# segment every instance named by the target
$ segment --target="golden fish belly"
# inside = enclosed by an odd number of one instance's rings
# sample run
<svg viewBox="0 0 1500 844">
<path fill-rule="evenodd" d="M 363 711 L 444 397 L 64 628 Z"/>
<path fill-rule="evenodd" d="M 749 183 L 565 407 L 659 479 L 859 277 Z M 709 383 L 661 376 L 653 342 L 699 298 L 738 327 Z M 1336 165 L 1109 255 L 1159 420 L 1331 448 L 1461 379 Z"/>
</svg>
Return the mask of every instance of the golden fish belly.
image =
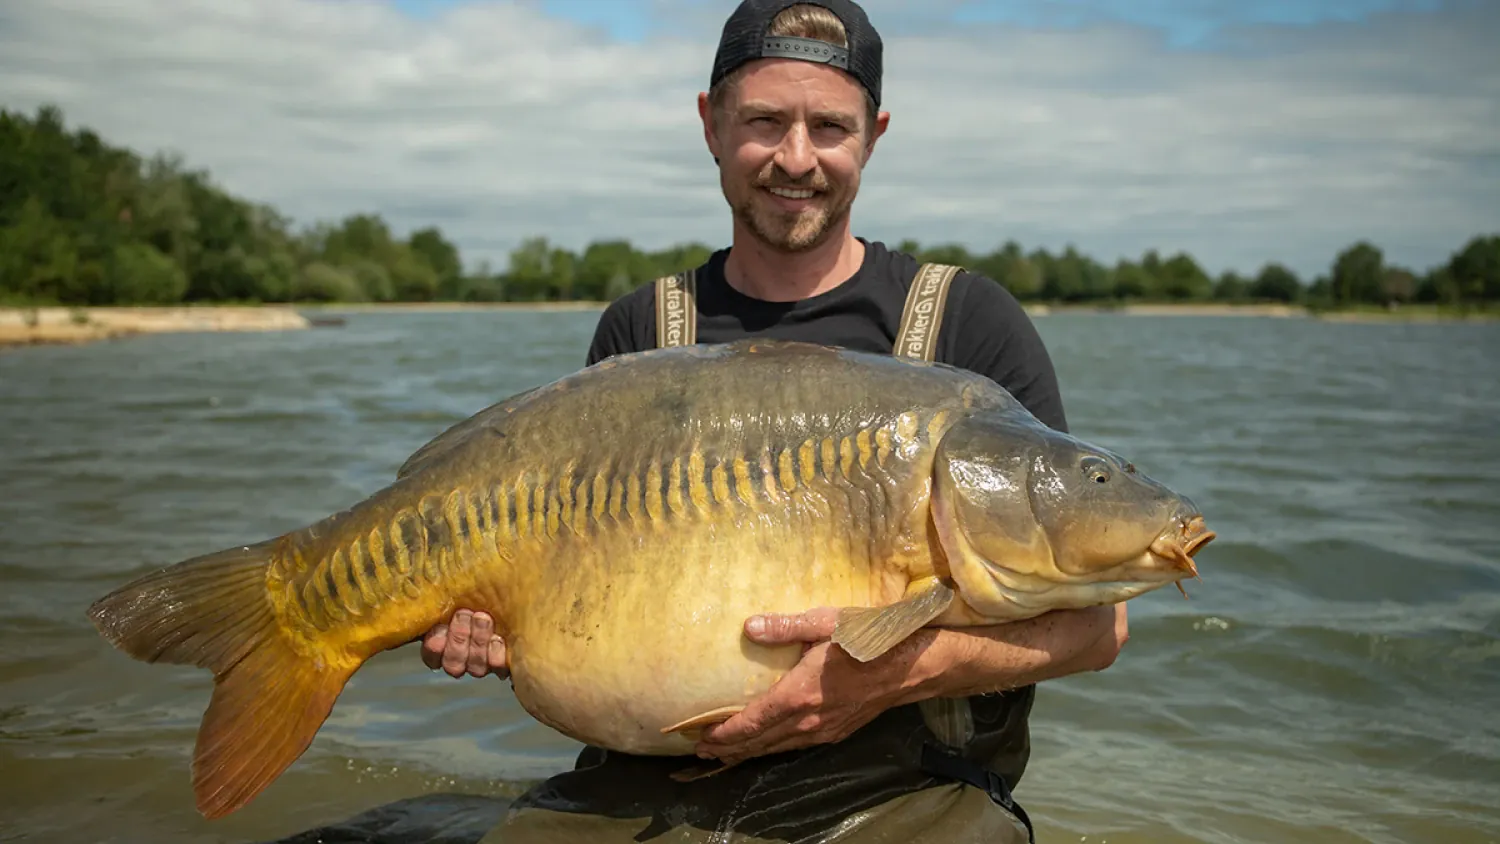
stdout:
<svg viewBox="0 0 1500 844">
<path fill-rule="evenodd" d="M 801 645 L 767 648 L 753 644 L 742 633 L 746 618 L 764 612 L 794 613 L 816 607 L 873 606 L 899 599 L 909 581 L 933 570 L 926 528 L 926 452 L 918 450 L 867 462 L 810 459 L 815 441 L 763 453 L 758 459 L 724 458 L 722 476 L 698 456 L 668 461 L 665 470 L 642 472 L 641 495 L 630 496 L 631 483 L 600 482 L 597 488 L 621 491 L 619 507 L 607 494 L 597 517 L 557 521 L 554 535 L 516 546 L 512 585 L 520 600 L 508 601 L 503 626 L 517 699 L 535 718 L 578 740 L 635 754 L 691 754 L 693 740 L 661 729 L 718 708 L 743 705 L 769 689 L 800 658 Z M 766 468 L 752 477 L 745 467 L 752 461 Z M 836 440 L 829 439 L 823 453 L 837 455 Z"/>
<path fill-rule="evenodd" d="M 530 605 L 507 636 L 517 700 L 536 718 L 579 740 L 627 752 L 647 754 L 691 753 L 692 741 L 679 734 L 663 735 L 660 729 L 714 709 L 744 704 L 770 688 L 800 657 L 801 645 L 765 649 L 742 636 L 744 620 L 760 612 L 796 612 L 818 606 L 867 606 L 899 597 L 907 576 L 884 567 L 855 542 L 844 541 L 802 519 L 731 525 L 704 523 L 680 525 L 669 542 L 653 542 L 632 550 L 627 542 L 603 543 L 586 555 L 548 565 L 531 591 L 547 597 Z"/>
</svg>

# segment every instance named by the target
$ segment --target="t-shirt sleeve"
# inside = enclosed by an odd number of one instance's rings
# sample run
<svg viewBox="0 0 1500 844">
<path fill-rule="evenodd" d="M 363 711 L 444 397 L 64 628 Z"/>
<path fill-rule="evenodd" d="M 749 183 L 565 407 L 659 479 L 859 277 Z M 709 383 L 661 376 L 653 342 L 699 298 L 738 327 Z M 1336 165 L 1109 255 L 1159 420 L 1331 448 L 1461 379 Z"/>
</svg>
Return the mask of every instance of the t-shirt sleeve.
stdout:
<svg viewBox="0 0 1500 844">
<path fill-rule="evenodd" d="M 950 308 L 957 304 L 954 324 L 943 329 L 953 331 L 956 345 L 952 357 L 955 364 L 987 376 L 1005 388 L 1042 422 L 1055 430 L 1067 432 L 1067 421 L 1059 385 L 1050 355 L 1029 315 L 1011 293 L 997 282 L 982 275 L 969 274 L 961 301 L 948 303 Z"/>
<path fill-rule="evenodd" d="M 591 366 L 612 356 L 646 350 L 652 346 L 648 339 L 654 330 L 654 322 L 649 324 L 641 315 L 651 315 L 655 292 L 650 289 L 638 289 L 613 301 L 600 316 L 587 354 L 586 365 Z"/>
</svg>

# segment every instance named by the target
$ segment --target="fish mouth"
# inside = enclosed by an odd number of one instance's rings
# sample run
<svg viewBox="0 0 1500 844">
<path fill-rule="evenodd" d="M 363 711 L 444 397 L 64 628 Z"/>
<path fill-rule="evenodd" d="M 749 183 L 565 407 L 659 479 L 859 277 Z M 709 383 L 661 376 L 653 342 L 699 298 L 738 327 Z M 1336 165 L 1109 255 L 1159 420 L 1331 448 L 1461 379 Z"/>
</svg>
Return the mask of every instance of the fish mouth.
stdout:
<svg viewBox="0 0 1500 844">
<path fill-rule="evenodd" d="M 1162 562 L 1169 571 L 1182 572 L 1183 576 L 1199 578 L 1199 573 L 1192 557 L 1216 537 L 1216 533 L 1208 528 L 1202 515 L 1195 515 L 1179 521 L 1178 530 L 1159 536 L 1148 549 L 1152 556 Z M 1174 583 L 1186 598 L 1186 594 L 1179 578 Z"/>
</svg>

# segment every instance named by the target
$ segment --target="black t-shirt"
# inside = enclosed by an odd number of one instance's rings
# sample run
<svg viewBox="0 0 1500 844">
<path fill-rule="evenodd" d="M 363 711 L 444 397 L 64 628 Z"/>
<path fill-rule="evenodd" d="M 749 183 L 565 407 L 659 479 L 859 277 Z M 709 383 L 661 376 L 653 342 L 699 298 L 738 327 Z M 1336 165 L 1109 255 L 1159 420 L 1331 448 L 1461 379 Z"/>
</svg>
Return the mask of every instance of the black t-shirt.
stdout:
<svg viewBox="0 0 1500 844">
<path fill-rule="evenodd" d="M 862 266 L 847 282 L 820 295 L 795 302 L 769 302 L 744 295 L 728 285 L 723 269 L 729 250 L 715 252 L 697 273 L 697 343 L 717 343 L 753 336 L 810 341 L 884 354 L 892 353 L 908 291 L 920 264 L 916 258 L 868 240 Z M 1054 369 L 1039 334 L 1017 299 L 997 282 L 976 273 L 959 272 L 950 283 L 935 359 L 987 376 L 1007 389 L 1046 425 L 1066 432 L 1066 419 Z M 847 797 L 834 800 L 836 814 L 888 794 L 921 786 L 915 760 L 925 729 L 916 706 L 904 706 L 888 711 L 839 744 L 786 755 L 800 758 L 765 761 L 796 781 L 847 782 Z M 1028 717 L 1034 697 L 1033 685 L 1003 693 L 970 698 L 977 735 L 965 754 L 1001 774 L 1012 787 L 1018 782 L 1029 757 Z M 586 359 L 590 365 L 614 355 L 647 350 L 656 346 L 655 284 L 648 283 L 612 302 L 601 317 Z M 604 762 L 605 755 L 590 747 L 579 759 L 580 776 Z M 652 765 L 644 760 L 620 761 L 618 755 L 612 765 Z M 704 791 L 703 800 L 724 799 L 715 792 Z M 761 769 L 748 763 L 739 774 Z M 734 797 L 744 805 L 748 795 Z M 788 803 L 778 810 L 794 811 Z M 725 775 L 722 784 L 737 777 Z"/>
<path fill-rule="evenodd" d="M 916 258 L 868 241 L 862 266 L 848 281 L 819 295 L 795 302 L 769 302 L 744 295 L 728 284 L 723 269 L 729 250 L 715 252 L 697 274 L 698 343 L 719 343 L 755 336 L 815 342 L 877 353 L 891 354 L 910 285 L 920 265 Z M 938 341 L 935 359 L 985 375 L 1003 386 L 1044 423 L 1057 430 L 1067 431 L 1063 404 L 1051 359 L 1029 317 L 1014 296 L 997 282 L 975 273 L 961 272 L 952 280 Z M 654 284 L 647 283 L 610 304 L 600 319 L 586 360 L 590 365 L 613 355 L 646 350 L 657 346 Z"/>
</svg>

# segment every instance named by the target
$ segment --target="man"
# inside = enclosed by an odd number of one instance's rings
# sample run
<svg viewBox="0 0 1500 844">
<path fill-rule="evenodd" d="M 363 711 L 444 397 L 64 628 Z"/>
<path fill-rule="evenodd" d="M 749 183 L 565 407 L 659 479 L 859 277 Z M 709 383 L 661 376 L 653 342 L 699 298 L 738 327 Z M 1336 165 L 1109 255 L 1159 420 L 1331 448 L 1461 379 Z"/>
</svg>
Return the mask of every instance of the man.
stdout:
<svg viewBox="0 0 1500 844">
<path fill-rule="evenodd" d="M 1008 799 L 1029 758 L 1028 718 L 1036 682 L 1111 665 L 1127 637 L 1124 606 L 1055 613 L 1031 621 L 966 631 L 924 630 L 883 658 L 861 665 L 830 643 L 834 611 L 747 619 L 745 635 L 765 643 L 805 642 L 804 660 L 760 700 L 703 735 L 699 756 L 742 762 L 724 773 L 683 785 L 668 780 L 684 761 L 634 758 L 588 748 L 573 771 L 554 777 L 523 798 L 494 841 L 643 840 L 671 830 L 664 840 L 887 841 L 1025 841 L 1025 814 Z M 752 335 L 812 341 L 891 354 L 919 261 L 852 235 L 850 212 L 865 168 L 890 118 L 879 110 L 883 44 L 861 8 L 849 0 L 745 0 L 725 24 L 707 92 L 697 101 L 705 138 L 733 216 L 733 243 L 691 274 L 690 312 L 672 324 L 695 328 L 695 342 L 721 342 Z M 963 271 L 952 278 L 941 311 L 935 358 L 984 374 L 1007 388 L 1044 422 L 1065 431 L 1066 421 L 1050 357 L 1017 300 L 992 280 Z M 487 617 L 462 610 L 424 639 L 423 661 L 454 676 L 505 673 L 504 647 Z M 587 362 L 658 346 L 659 283 L 643 286 L 609 305 L 598 324 Z M 956 763 L 929 754 L 932 737 L 914 703 L 926 697 L 969 697 L 978 734 Z"/>
</svg>

